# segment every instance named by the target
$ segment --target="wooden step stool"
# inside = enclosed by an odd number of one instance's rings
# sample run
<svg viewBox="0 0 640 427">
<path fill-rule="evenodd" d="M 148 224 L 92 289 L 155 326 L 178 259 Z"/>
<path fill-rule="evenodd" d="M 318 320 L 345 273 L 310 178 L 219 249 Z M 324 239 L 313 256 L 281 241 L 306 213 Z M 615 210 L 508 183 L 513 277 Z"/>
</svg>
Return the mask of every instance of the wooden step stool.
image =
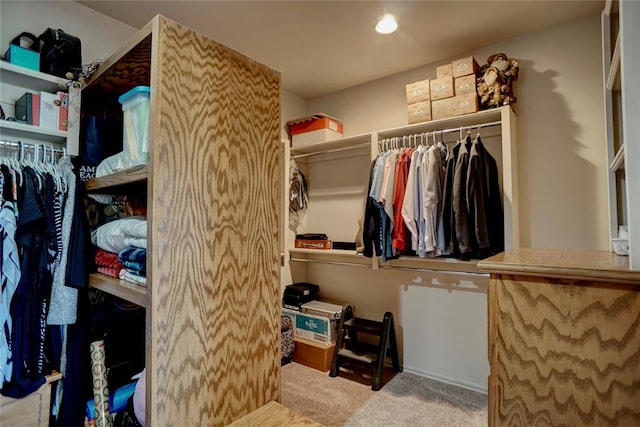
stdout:
<svg viewBox="0 0 640 427">
<path fill-rule="evenodd" d="M 385 363 L 388 351 L 391 358 L 393 370 L 400 373 L 402 369 L 400 363 L 392 312 L 386 312 L 381 322 L 355 317 L 353 307 L 346 304 L 343 308 L 339 324 L 335 350 L 329 375 L 333 377 L 339 376 L 340 366 L 347 362 L 353 362 L 369 367 L 372 372 L 372 390 L 377 391 L 382 388 Z M 361 341 L 358 337 L 358 333 L 378 337 L 378 344 L 371 344 Z"/>
</svg>

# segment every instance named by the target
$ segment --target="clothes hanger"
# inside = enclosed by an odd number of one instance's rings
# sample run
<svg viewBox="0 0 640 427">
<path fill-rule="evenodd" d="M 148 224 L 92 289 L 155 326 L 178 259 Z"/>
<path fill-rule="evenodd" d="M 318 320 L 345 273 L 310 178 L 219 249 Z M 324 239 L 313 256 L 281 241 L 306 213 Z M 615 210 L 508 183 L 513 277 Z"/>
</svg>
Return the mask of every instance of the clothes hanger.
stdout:
<svg viewBox="0 0 640 427">
<path fill-rule="evenodd" d="M 481 147 L 482 145 L 480 130 L 481 126 L 479 123 L 477 126 L 477 133 L 475 138 L 474 143 L 479 144 Z"/>
<path fill-rule="evenodd" d="M 43 145 L 43 161 L 44 167 L 48 174 L 53 178 L 56 191 L 58 192 L 62 192 L 63 188 L 62 186 L 61 177 L 56 167 L 54 167 L 55 158 L 54 147 L 49 145 L 50 151 L 50 157 L 51 158 L 47 159 L 47 146 Z"/>
</svg>

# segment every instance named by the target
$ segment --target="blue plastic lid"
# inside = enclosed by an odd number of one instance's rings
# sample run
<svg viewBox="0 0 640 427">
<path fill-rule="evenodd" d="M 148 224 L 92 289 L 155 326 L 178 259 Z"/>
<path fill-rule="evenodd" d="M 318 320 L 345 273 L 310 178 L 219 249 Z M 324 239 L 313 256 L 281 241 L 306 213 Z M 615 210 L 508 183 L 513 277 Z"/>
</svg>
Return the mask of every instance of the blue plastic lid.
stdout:
<svg viewBox="0 0 640 427">
<path fill-rule="evenodd" d="M 150 94 L 150 87 L 148 86 L 138 86 L 133 88 L 119 97 L 119 103 L 122 104 L 126 103 L 129 100 L 135 96 L 139 94 Z"/>
</svg>

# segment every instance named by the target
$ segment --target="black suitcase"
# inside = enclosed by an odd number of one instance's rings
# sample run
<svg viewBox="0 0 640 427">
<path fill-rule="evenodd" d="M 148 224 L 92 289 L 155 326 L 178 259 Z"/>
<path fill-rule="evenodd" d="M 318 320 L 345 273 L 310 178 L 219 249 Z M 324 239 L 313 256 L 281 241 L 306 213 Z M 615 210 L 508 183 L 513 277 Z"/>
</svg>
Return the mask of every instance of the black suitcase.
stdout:
<svg viewBox="0 0 640 427">
<path fill-rule="evenodd" d="M 293 358 L 294 346 L 294 333 L 293 324 L 292 320 L 290 316 L 282 315 L 281 318 L 281 366 L 285 365 L 291 362 Z"/>
</svg>

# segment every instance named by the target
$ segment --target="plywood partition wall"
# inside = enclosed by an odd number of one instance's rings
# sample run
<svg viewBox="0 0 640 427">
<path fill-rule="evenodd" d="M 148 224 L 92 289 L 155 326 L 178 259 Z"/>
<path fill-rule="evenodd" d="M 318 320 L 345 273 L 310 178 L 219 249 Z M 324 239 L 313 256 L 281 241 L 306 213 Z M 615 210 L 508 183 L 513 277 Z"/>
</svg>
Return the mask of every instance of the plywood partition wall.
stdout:
<svg viewBox="0 0 640 427">
<path fill-rule="evenodd" d="M 224 425 L 272 400 L 280 399 L 279 316 L 279 182 L 278 155 L 280 136 L 280 73 L 273 70 L 165 18 L 156 16 L 153 27 L 151 66 L 151 87 L 152 141 L 149 168 L 149 204 L 150 256 L 147 353 L 148 366 L 147 425 Z"/>
</svg>

